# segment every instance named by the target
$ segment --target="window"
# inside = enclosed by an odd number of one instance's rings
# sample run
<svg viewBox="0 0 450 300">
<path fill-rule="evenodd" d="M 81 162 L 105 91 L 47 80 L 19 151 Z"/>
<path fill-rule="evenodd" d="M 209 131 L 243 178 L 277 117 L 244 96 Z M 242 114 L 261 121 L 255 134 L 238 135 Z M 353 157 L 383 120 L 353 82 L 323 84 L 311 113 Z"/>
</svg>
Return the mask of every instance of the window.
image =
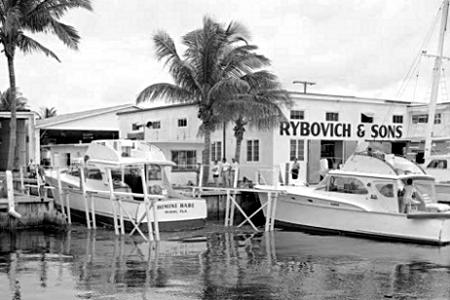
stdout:
<svg viewBox="0 0 450 300">
<path fill-rule="evenodd" d="M 102 180 L 102 174 L 100 170 L 98 169 L 89 169 L 87 173 L 87 178 L 89 179 L 98 180 Z"/>
<path fill-rule="evenodd" d="M 438 113 L 436 115 L 435 113 L 434 124 L 441 124 L 441 115 L 442 114 Z"/>
<path fill-rule="evenodd" d="M 421 114 L 419 115 L 413 115 L 412 118 L 412 122 L 413 124 L 422 123 L 427 123 L 428 121 L 428 114 Z M 434 123 L 435 124 L 441 124 L 441 114 L 439 113 L 437 114 L 435 114 Z"/>
<path fill-rule="evenodd" d="M 326 121 L 338 121 L 339 119 L 339 114 L 334 112 L 327 112 L 326 115 Z"/>
<path fill-rule="evenodd" d="M 211 145 L 211 161 L 221 161 L 222 157 L 222 142 L 220 141 L 216 141 L 218 142 L 213 142 Z"/>
<path fill-rule="evenodd" d="M 361 113 L 361 123 L 373 123 L 373 116 L 372 116 L 368 114 Z"/>
<path fill-rule="evenodd" d="M 178 127 L 187 127 L 187 119 L 185 118 L 181 119 L 178 119 Z"/>
<path fill-rule="evenodd" d="M 161 167 L 158 165 L 151 164 L 148 168 L 147 177 L 148 180 L 162 180 Z"/>
<path fill-rule="evenodd" d="M 303 120 L 304 118 L 304 111 L 298 110 L 291 110 L 290 113 L 290 119 L 297 120 Z"/>
<path fill-rule="evenodd" d="M 132 131 L 136 131 L 140 129 L 142 126 L 137 123 L 132 123 Z"/>
<path fill-rule="evenodd" d="M 433 160 L 428 164 L 427 168 L 438 169 L 447 169 L 447 161 L 445 160 Z"/>
<path fill-rule="evenodd" d="M 252 161 L 254 162 L 259 161 L 259 140 L 248 140 L 247 143 L 247 161 Z"/>
<path fill-rule="evenodd" d="M 355 178 L 349 177 L 337 177 L 333 176 L 329 178 L 328 189 L 330 191 L 341 193 L 358 194 L 367 194 L 368 192 L 363 183 L 359 180 Z"/>
<path fill-rule="evenodd" d="M 303 161 L 304 159 L 304 140 L 299 140 L 301 139 L 295 140 L 297 139 L 291 139 L 290 142 L 290 161 L 294 161 L 297 158 L 299 161 Z"/>
<path fill-rule="evenodd" d="M 376 188 L 380 194 L 384 196 L 385 197 L 393 198 L 394 196 L 394 187 L 392 183 L 377 183 L 379 184 L 375 184 Z"/>
<path fill-rule="evenodd" d="M 160 129 L 161 127 L 161 121 L 150 121 L 148 122 L 147 123 L 147 127 L 153 129 Z"/>
<path fill-rule="evenodd" d="M 173 170 L 183 171 L 186 170 L 195 170 L 196 168 L 197 161 L 196 156 L 196 151 L 194 150 L 179 150 L 175 151 L 171 151 L 172 155 L 172 161 L 176 163 L 176 166 L 173 167 Z"/>
<path fill-rule="evenodd" d="M 393 115 L 393 119 L 392 122 L 395 123 L 403 123 L 403 115 Z"/>
</svg>

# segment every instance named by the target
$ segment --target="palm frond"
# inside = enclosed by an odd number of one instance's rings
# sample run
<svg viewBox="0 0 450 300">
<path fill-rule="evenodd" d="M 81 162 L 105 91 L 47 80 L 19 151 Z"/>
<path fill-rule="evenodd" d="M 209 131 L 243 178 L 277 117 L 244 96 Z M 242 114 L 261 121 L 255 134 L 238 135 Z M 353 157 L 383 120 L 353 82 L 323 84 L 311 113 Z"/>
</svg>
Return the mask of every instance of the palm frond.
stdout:
<svg viewBox="0 0 450 300">
<path fill-rule="evenodd" d="M 145 101 L 153 101 L 162 98 L 174 102 L 179 102 L 183 103 L 190 102 L 196 102 L 196 95 L 194 95 L 187 90 L 180 87 L 176 85 L 168 83 L 157 83 L 159 84 L 154 84 L 148 87 L 141 91 L 136 100 L 138 104 Z"/>
<path fill-rule="evenodd" d="M 52 22 L 50 22 L 49 26 L 57 37 L 67 46 L 70 48 L 77 50 L 80 39 L 80 37 L 76 29 L 70 25 L 64 24 L 55 20 L 52 20 Z"/>
<path fill-rule="evenodd" d="M 17 41 L 17 45 L 24 53 L 28 53 L 39 52 L 43 53 L 47 56 L 52 57 L 58 61 L 59 62 L 61 62 L 54 52 L 53 52 L 33 39 L 23 34 L 20 34 Z"/>
<path fill-rule="evenodd" d="M 176 49 L 175 44 L 172 39 L 167 33 L 161 31 L 154 35 L 153 39 L 155 44 L 156 54 L 158 60 L 164 60 L 164 64 L 169 67 L 169 71 L 173 78 L 176 83 L 183 88 L 188 90 L 192 93 L 198 93 L 200 89 L 200 86 L 197 82 L 194 73 L 194 71 L 189 64 L 181 59 L 178 54 Z"/>
</svg>

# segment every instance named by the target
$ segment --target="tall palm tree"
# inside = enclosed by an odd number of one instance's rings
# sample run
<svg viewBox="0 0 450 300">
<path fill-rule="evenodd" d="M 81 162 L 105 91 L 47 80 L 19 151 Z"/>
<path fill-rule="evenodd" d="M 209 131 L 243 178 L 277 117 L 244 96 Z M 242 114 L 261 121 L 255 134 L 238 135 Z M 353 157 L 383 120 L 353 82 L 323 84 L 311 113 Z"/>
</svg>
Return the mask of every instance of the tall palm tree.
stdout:
<svg viewBox="0 0 450 300">
<path fill-rule="evenodd" d="M 234 135 L 236 139 L 235 159 L 240 162 L 241 147 L 246 127 L 253 127 L 259 130 L 269 130 L 279 125 L 279 121 L 286 120 L 280 106 L 290 107 L 292 102 L 287 91 L 283 90 L 276 76 L 270 72 L 265 70 L 261 70 L 256 72 L 248 73 L 240 78 L 249 84 L 239 93 L 235 95 L 235 97 L 221 103 L 221 106 L 217 108 L 223 121 L 234 123 Z"/>
<path fill-rule="evenodd" d="M 166 32 L 159 32 L 153 38 L 156 48 L 156 55 L 159 60 L 164 60 L 175 83 L 160 83 L 154 84 L 144 89 L 137 98 L 137 103 L 148 100 L 152 101 L 164 97 L 170 101 L 197 104 L 199 108 L 198 116 L 202 122 L 199 130 L 204 136 L 204 148 L 202 154 L 202 162 L 205 166 L 210 164 L 210 152 L 211 132 L 221 125 L 219 111 L 215 109 L 220 103 L 228 99 L 248 85 L 248 83 L 240 78 L 249 72 L 269 64 L 269 60 L 263 56 L 255 53 L 256 46 L 248 45 L 249 33 L 243 25 L 233 22 L 226 26 L 222 25 L 205 16 L 203 23 L 203 27 L 190 32 L 183 37 L 182 42 L 186 47 L 183 58 L 178 54 L 174 42 Z M 209 168 L 206 167 L 202 181 L 206 182 L 209 177 Z"/>
<path fill-rule="evenodd" d="M 11 109 L 11 91 L 9 87 L 4 93 L 0 92 L 0 110 L 6 111 L 10 111 Z M 17 89 L 16 92 L 16 110 L 19 111 L 27 110 L 28 108 L 27 104 L 28 100 L 28 99 L 23 96 L 22 95 Z"/>
<path fill-rule="evenodd" d="M 44 119 L 53 117 L 57 115 L 57 111 L 55 107 L 50 107 L 52 108 L 46 107 L 41 107 L 40 111 L 39 116 L 40 119 Z"/>
<path fill-rule="evenodd" d="M 18 49 L 25 53 L 40 52 L 59 61 L 58 57 L 50 50 L 29 36 L 25 34 L 25 30 L 31 33 L 46 32 L 50 32 L 54 34 L 68 47 L 74 49 L 78 48 L 80 37 L 75 29 L 71 26 L 63 23 L 58 20 L 68 11 L 73 8 L 83 8 L 91 10 L 90 0 L 4 0 L 0 2 L 0 42 L 3 46 L 3 51 L 7 59 L 11 94 L 10 97 L 11 109 L 10 136 L 7 169 L 13 169 L 17 164 L 18 157 L 16 141 L 17 134 L 16 129 L 16 78 L 14 66 L 14 61 L 16 49 Z"/>
</svg>

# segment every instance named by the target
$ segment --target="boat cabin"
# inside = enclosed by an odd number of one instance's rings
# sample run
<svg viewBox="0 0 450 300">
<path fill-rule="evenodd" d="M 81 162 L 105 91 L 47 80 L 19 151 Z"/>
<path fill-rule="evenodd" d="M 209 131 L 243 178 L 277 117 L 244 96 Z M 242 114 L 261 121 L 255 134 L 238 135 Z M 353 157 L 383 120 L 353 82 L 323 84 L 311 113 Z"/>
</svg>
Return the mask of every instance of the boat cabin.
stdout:
<svg viewBox="0 0 450 300">
<path fill-rule="evenodd" d="M 319 185 L 317 189 L 325 192 L 329 195 L 334 195 L 342 199 L 347 203 L 352 203 L 364 210 L 397 213 L 405 213 L 405 190 L 407 189 L 408 181 L 412 183 L 413 195 L 413 199 L 416 203 L 415 209 L 425 209 L 425 206 L 432 207 L 428 204 L 436 203 L 435 188 L 434 178 L 428 175 L 416 164 L 402 157 L 392 156 L 380 156 L 368 155 L 364 153 L 358 153 L 351 156 L 345 164 L 340 170 L 330 171 L 324 179 Z"/>
</svg>

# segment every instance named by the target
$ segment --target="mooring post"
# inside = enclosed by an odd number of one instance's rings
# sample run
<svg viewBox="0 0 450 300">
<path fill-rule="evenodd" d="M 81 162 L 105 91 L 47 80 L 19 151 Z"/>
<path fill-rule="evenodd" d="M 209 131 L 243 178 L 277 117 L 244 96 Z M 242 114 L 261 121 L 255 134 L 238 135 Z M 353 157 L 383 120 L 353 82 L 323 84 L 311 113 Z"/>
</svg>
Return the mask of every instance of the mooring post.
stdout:
<svg viewBox="0 0 450 300">
<path fill-rule="evenodd" d="M 13 176 L 11 171 L 7 169 L 6 174 L 6 185 L 7 189 L 8 205 L 8 213 L 15 218 L 19 218 L 23 217 L 19 213 L 15 211 L 14 193 L 13 180 Z"/>
<path fill-rule="evenodd" d="M 117 235 L 121 234 L 119 232 L 119 227 L 117 217 L 117 207 L 116 207 L 114 191 L 112 178 L 111 169 L 107 168 L 106 171 L 107 173 L 108 185 L 110 193 L 110 197 L 113 213 L 113 217 L 115 234 Z"/>
<path fill-rule="evenodd" d="M 226 190 L 226 200 L 225 217 L 225 227 L 231 226 L 230 225 L 230 220 L 229 222 L 230 214 L 230 200 L 231 202 L 230 195 L 230 191 L 228 190 Z"/>
<path fill-rule="evenodd" d="M 202 164 L 200 164 L 199 177 L 198 181 L 199 193 L 201 194 L 202 191 L 203 181 L 204 167 L 206 167 Z"/>
<path fill-rule="evenodd" d="M 141 172 L 141 180 L 143 187 L 144 203 L 145 201 L 146 212 L 148 231 L 148 237 L 149 241 L 153 241 L 154 240 L 152 224 L 151 225 L 150 214 L 150 200 L 148 196 L 148 189 L 145 171 L 145 169 L 143 165 L 140 170 Z"/>
<path fill-rule="evenodd" d="M 272 231 L 274 230 L 275 220 L 277 204 L 278 197 L 279 193 L 278 192 L 274 192 L 276 193 L 273 193 L 272 210 L 271 218 L 270 231 Z"/>
<path fill-rule="evenodd" d="M 154 224 L 155 240 L 158 241 L 160 240 L 159 227 L 159 220 L 157 214 L 157 204 L 158 200 L 157 198 L 153 198 L 152 200 L 153 206 L 153 214 Z"/>
<path fill-rule="evenodd" d="M 55 171 L 57 176 L 57 180 L 58 196 L 61 208 L 61 209 L 64 213 L 63 193 L 62 188 L 61 177 L 59 168 L 56 168 Z"/>
<path fill-rule="evenodd" d="M 270 227 L 272 212 L 272 193 L 270 192 L 267 193 L 268 198 L 266 218 L 265 227 L 265 231 L 269 231 Z"/>
<path fill-rule="evenodd" d="M 94 198 L 92 192 L 91 194 L 90 192 L 89 197 L 91 208 L 91 212 L 92 228 L 95 229 L 96 229 L 96 222 L 95 207 Z"/>
<path fill-rule="evenodd" d="M 65 196 L 65 200 L 67 215 L 68 220 L 68 224 L 71 225 L 72 221 L 71 223 L 71 216 L 70 199 L 70 195 L 68 191 L 66 189 Z"/>
<path fill-rule="evenodd" d="M 80 176 L 80 188 L 84 202 L 85 208 L 85 213 L 87 228 L 91 230 L 90 214 L 89 212 L 90 210 L 86 193 L 86 178 L 84 172 L 84 168 L 82 167 L 79 168 Z"/>
<path fill-rule="evenodd" d="M 25 193 L 25 191 L 24 176 L 23 167 L 21 167 L 19 168 L 20 184 L 20 189 L 22 193 Z"/>
</svg>

